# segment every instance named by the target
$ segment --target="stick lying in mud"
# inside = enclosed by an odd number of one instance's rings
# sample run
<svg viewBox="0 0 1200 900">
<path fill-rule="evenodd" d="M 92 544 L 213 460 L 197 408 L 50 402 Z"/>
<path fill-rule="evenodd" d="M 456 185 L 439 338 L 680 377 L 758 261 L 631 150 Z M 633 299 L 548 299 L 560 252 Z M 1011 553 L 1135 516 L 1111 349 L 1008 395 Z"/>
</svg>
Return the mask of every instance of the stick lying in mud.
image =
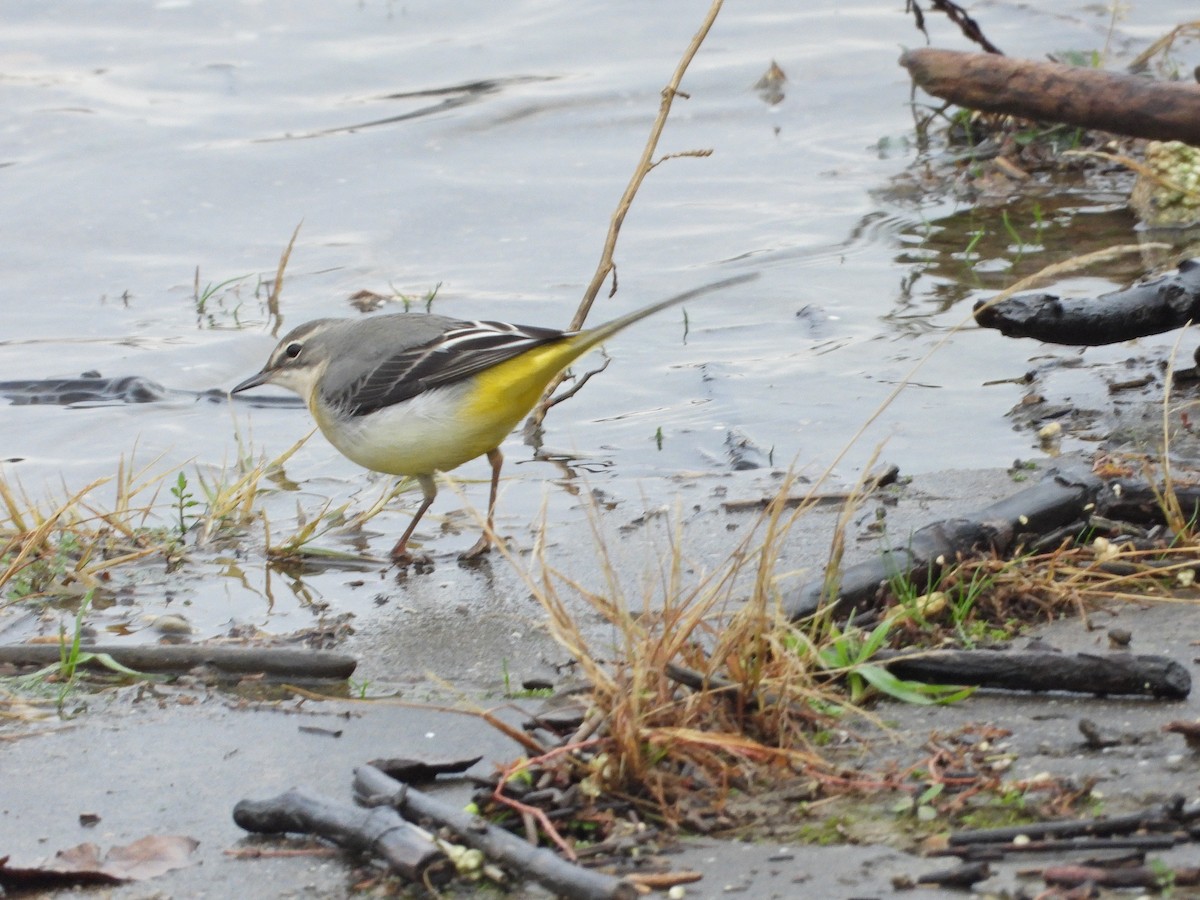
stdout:
<svg viewBox="0 0 1200 900">
<path fill-rule="evenodd" d="M 150 645 L 144 646 L 84 645 L 79 648 L 81 656 L 107 656 L 121 665 L 143 673 L 183 673 L 202 666 L 233 676 L 260 674 L 278 678 L 336 680 L 348 678 L 356 669 L 357 659 L 346 654 L 295 648 L 269 648 L 187 645 Z M 60 644 L 21 644 L 0 646 L 0 664 L 41 667 L 58 664 L 61 660 Z"/>
<path fill-rule="evenodd" d="M 836 592 L 830 599 L 825 579 L 812 580 L 784 598 L 784 613 L 794 621 L 824 610 L 837 618 L 855 610 L 861 613 L 879 606 L 882 591 L 896 578 L 908 578 L 915 584 L 927 584 L 942 565 L 952 563 L 962 554 L 983 550 L 1004 554 L 1014 550 L 1023 535 L 1045 533 L 1082 517 L 1084 508 L 1095 501 L 1102 487 L 1101 479 L 1081 467 L 1049 471 L 1041 482 L 967 516 L 936 522 L 917 530 L 906 543 L 891 547 L 872 559 L 847 568 L 841 575 Z"/>
<path fill-rule="evenodd" d="M 949 849 L 938 853 L 956 855 L 962 847 L 1010 843 L 1018 839 L 1043 840 L 1132 835 L 1143 832 L 1168 832 L 1187 831 L 1200 821 L 1200 804 L 1185 805 L 1184 797 L 1180 796 L 1152 808 L 1139 812 L 1109 817 L 1035 823 L 986 829 L 975 829 L 952 832 L 948 837 Z"/>
<path fill-rule="evenodd" d="M 632 883 L 613 876 L 583 868 L 563 860 L 551 851 L 537 847 L 483 820 L 391 778 L 372 766 L 363 766 L 355 769 L 355 791 L 360 801 L 373 805 L 385 804 L 406 817 L 430 822 L 453 831 L 463 843 L 482 852 L 489 858 L 541 884 L 559 896 L 575 900 L 635 900 L 640 894 Z"/>
<path fill-rule="evenodd" d="M 1116 343 L 1180 328 L 1200 318 L 1200 259 L 1181 262 L 1176 272 L 1122 290 L 1093 297 L 1064 297 L 1048 293 L 1016 295 L 993 305 L 981 300 L 975 306 L 975 319 L 981 327 L 998 329 L 1005 336 L 1027 338 L 1058 344 L 1092 346 Z"/>
<path fill-rule="evenodd" d="M 349 850 L 369 854 L 384 861 L 393 871 L 416 883 L 444 884 L 454 875 L 454 867 L 426 833 L 401 817 L 395 810 L 385 807 L 365 810 L 346 804 L 335 803 L 294 788 L 272 799 L 260 801 L 242 800 L 234 807 L 233 818 L 237 825 L 250 832 L 272 834 L 292 833 L 317 835 Z"/>
<path fill-rule="evenodd" d="M 1187 697 L 1191 686 L 1190 673 L 1179 663 L 1167 657 L 1116 652 L 1108 654 L 1064 653 L 1045 651 L 937 650 L 914 654 L 908 651 L 880 651 L 875 658 L 897 677 L 926 683 L 960 685 L 1019 691 L 1060 691 L 1106 696 L 1136 695 L 1175 700 Z"/>
</svg>

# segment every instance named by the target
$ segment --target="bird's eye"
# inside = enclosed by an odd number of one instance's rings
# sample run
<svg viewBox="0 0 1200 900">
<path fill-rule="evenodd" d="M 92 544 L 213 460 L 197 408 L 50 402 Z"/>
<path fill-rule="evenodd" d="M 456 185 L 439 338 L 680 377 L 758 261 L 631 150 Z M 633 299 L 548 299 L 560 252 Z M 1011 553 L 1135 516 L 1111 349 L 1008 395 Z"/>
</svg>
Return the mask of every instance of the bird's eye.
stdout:
<svg viewBox="0 0 1200 900">
<path fill-rule="evenodd" d="M 300 355 L 302 348 L 302 344 L 299 342 L 293 342 L 288 344 L 284 351 L 286 356 L 291 359 L 294 359 Z"/>
</svg>

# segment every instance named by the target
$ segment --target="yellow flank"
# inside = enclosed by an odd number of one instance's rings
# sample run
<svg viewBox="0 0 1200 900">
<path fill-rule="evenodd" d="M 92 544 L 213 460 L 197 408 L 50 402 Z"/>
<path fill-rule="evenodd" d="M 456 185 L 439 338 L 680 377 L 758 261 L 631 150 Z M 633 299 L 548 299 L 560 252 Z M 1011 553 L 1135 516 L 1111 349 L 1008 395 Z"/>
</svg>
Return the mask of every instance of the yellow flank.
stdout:
<svg viewBox="0 0 1200 900">
<path fill-rule="evenodd" d="M 491 367 L 477 374 L 472 380 L 472 390 L 465 400 L 463 411 L 466 420 L 486 424 L 476 434 L 477 446 L 472 448 L 477 456 L 497 447 L 533 407 L 552 378 L 592 345 L 586 334 L 531 349 L 516 357 Z"/>
</svg>

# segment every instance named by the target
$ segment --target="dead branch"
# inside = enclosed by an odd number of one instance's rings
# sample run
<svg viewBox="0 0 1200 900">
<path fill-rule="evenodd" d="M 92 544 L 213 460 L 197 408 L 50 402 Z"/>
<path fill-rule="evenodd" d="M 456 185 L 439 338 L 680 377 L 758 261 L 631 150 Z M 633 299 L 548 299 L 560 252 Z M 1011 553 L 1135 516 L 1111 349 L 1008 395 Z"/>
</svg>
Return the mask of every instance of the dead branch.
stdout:
<svg viewBox="0 0 1200 900">
<path fill-rule="evenodd" d="M 1148 810 L 1110 817 L 1024 824 L 1019 826 L 984 829 L 975 829 L 952 832 L 947 839 L 951 848 L 992 844 L 1007 844 L 1019 838 L 1038 840 L 1131 835 L 1141 832 L 1155 832 L 1187 830 L 1200 819 L 1200 804 L 1184 805 L 1183 797 L 1177 797 Z"/>
<path fill-rule="evenodd" d="M 924 48 L 905 52 L 899 59 L 919 87 L 927 93 L 969 109 L 1018 116 L 1025 119 L 1062 123 L 1135 137 L 1200 144 L 1200 85 L 1177 82 L 1154 82 L 1141 77 L 1055 63 L 1019 60 L 988 53 L 981 54 Z"/>
<path fill-rule="evenodd" d="M 979 301 L 975 307 L 975 318 L 980 326 L 997 329 L 1007 337 L 1028 337 L 1050 343 L 1091 346 L 1115 343 L 1173 330 L 1200 319 L 1200 260 L 1190 259 L 1181 263 L 1177 271 L 1123 290 L 1092 297 L 1064 297 L 1048 293 L 1018 295 L 999 302 Z"/>
<path fill-rule="evenodd" d="M 254 833 L 279 834 L 287 833 L 316 835 L 354 852 L 366 853 L 383 860 L 393 871 L 416 883 L 445 883 L 455 872 L 445 855 L 423 831 L 404 819 L 393 809 L 386 807 L 364 810 L 345 804 L 334 803 L 300 790 L 294 789 L 271 799 L 260 801 L 242 800 L 234 808 L 233 819 L 240 827 Z"/>
<path fill-rule="evenodd" d="M 1081 467 L 1050 470 L 1041 482 L 967 516 L 932 523 L 914 532 L 907 542 L 890 547 L 872 559 L 844 569 L 832 594 L 823 578 L 810 581 L 784 598 L 784 613 L 794 620 L 804 618 L 822 610 L 836 617 L 877 608 L 890 584 L 897 579 L 907 579 L 916 584 L 929 583 L 944 566 L 954 564 L 960 556 L 983 549 L 1003 554 L 1013 551 L 1025 534 L 1039 535 L 1086 516 L 1085 507 L 1095 502 L 1103 484 L 1099 478 Z"/>
<path fill-rule="evenodd" d="M 1194 867 L 1172 868 L 1159 866 L 1109 867 L 1093 865 L 1063 865 L 1044 868 L 1042 875 L 1046 884 L 1064 888 L 1079 887 L 1086 884 L 1093 888 L 1148 888 L 1158 892 L 1166 882 L 1176 887 L 1200 885 L 1200 870 Z"/>
<path fill-rule="evenodd" d="M 385 804 L 407 818 L 428 822 L 452 830 L 461 842 L 480 851 L 496 862 L 536 881 L 559 896 L 576 900 L 635 900 L 639 895 L 635 885 L 618 878 L 571 864 L 550 851 L 535 846 L 484 820 L 388 777 L 371 765 L 355 769 L 355 792 L 361 802 L 377 806 Z"/>
<path fill-rule="evenodd" d="M 1037 651 L 939 650 L 914 653 L 910 651 L 880 651 L 874 658 L 899 678 L 927 683 L 970 686 L 1017 691 L 1060 691 L 1106 696 L 1135 695 L 1174 700 L 1186 698 L 1190 692 L 1191 678 L 1187 669 L 1169 657 L 1118 652 L 1102 654 Z"/>
<path fill-rule="evenodd" d="M 346 679 L 354 672 L 357 662 L 354 657 L 334 652 L 290 648 L 209 646 L 197 645 L 157 645 L 135 646 L 109 645 L 82 645 L 80 654 L 107 656 L 124 666 L 145 673 L 183 673 L 202 666 L 226 675 L 239 676 L 262 673 L 272 677 L 302 679 Z M 60 645 L 55 644 L 21 644 L 0 646 L 0 663 L 23 667 L 41 667 L 58 664 L 61 660 Z"/>
<path fill-rule="evenodd" d="M 989 41 L 976 21 L 958 5 L 948 0 L 932 0 L 932 8 L 945 14 L 950 21 L 958 26 L 963 35 L 983 48 L 987 52 L 1002 55 L 1002 51 Z M 916 27 L 929 39 L 925 24 L 923 11 L 916 0 L 908 0 L 907 8 L 914 16 Z"/>
</svg>

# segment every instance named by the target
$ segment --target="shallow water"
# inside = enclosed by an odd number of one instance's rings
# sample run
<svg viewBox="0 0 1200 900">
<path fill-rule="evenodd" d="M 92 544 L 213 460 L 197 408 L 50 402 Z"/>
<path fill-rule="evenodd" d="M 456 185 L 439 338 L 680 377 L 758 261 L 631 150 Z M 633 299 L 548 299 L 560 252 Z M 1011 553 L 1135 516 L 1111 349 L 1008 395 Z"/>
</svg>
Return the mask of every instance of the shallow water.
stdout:
<svg viewBox="0 0 1200 900">
<path fill-rule="evenodd" d="M 444 314 L 565 325 L 598 259 L 610 215 L 641 151 L 665 85 L 707 3 L 334 3 L 294 2 L 8 4 L 0 40 L 0 180 L 3 186 L 0 380 L 139 374 L 180 392 L 229 387 L 260 367 L 274 341 L 267 332 L 266 287 L 292 231 L 301 225 L 282 293 L 284 328 L 324 315 L 359 315 L 348 300 L 358 290 L 417 298 L 440 283 L 433 309 Z M 644 323 L 612 343 L 613 366 L 549 418 L 546 446 L 583 457 L 573 470 L 632 508 L 673 493 L 656 477 L 686 471 L 713 478 L 728 474 L 727 434 L 747 435 L 775 465 L 852 479 L 877 447 L 904 472 L 1001 465 L 1037 452 L 1035 439 L 1006 420 L 1022 389 L 983 383 L 1021 375 L 1045 348 L 969 328 L 953 334 L 844 458 L 845 443 L 978 300 L 1048 261 L 1103 244 L 1138 240 L 1118 194 L 1051 189 L 1038 209 L 1013 205 L 1009 219 L 1029 243 L 1015 248 L 995 210 L 905 186 L 916 159 L 908 77 L 896 62 L 900 48 L 924 43 L 898 4 L 850 0 L 833 10 L 780 2 L 728 5 L 691 66 L 658 152 L 712 149 L 712 157 L 669 159 L 648 177 L 627 219 L 617 251 L 621 290 L 594 310 L 596 320 L 728 275 L 757 272 L 758 281 L 688 305 Z M 303 410 L 229 407 L 180 393 L 157 403 L 83 408 L 0 405 L 0 473 L 36 496 L 113 474 L 122 456 L 162 473 L 180 464 L 214 479 L 239 456 L 237 435 L 255 456 L 278 455 L 312 427 Z M 1192 12 L 1184 3 L 1137 3 L 1114 28 L 1099 6 L 1061 4 L 1051 13 L 995 2 L 975 12 L 1000 47 L 1026 57 L 1109 46 L 1116 58 L 1129 57 Z M 382 488 L 315 437 L 285 469 L 302 490 L 267 499 L 275 521 L 318 511 L 326 498 L 363 505 Z M 305 590 L 244 561 L 251 587 L 234 577 L 179 587 L 206 625 L 269 617 L 308 601 Z M 565 476 L 513 438 L 502 505 L 503 527 L 528 532 L 545 492 L 540 482 Z M 1128 260 L 1062 288 L 1101 291 L 1140 270 Z M 752 88 L 774 59 L 787 75 L 783 100 L 772 106 Z M 372 522 L 378 554 L 406 519 L 400 510 Z M 935 46 L 970 49 L 943 18 L 929 16 Z M 425 538 L 440 551 L 470 544 L 468 533 L 441 539 L 433 523 Z M 1117 348 L 1087 352 L 1091 363 L 1129 355 Z M 468 481 L 487 475 L 478 462 L 459 470 Z M 471 504 L 485 501 L 482 485 L 467 485 Z M 448 494 L 434 512 L 462 506 Z M 981 228 L 976 259 L 964 251 Z M 1142 343 L 1170 348 L 1173 336 Z"/>
</svg>

